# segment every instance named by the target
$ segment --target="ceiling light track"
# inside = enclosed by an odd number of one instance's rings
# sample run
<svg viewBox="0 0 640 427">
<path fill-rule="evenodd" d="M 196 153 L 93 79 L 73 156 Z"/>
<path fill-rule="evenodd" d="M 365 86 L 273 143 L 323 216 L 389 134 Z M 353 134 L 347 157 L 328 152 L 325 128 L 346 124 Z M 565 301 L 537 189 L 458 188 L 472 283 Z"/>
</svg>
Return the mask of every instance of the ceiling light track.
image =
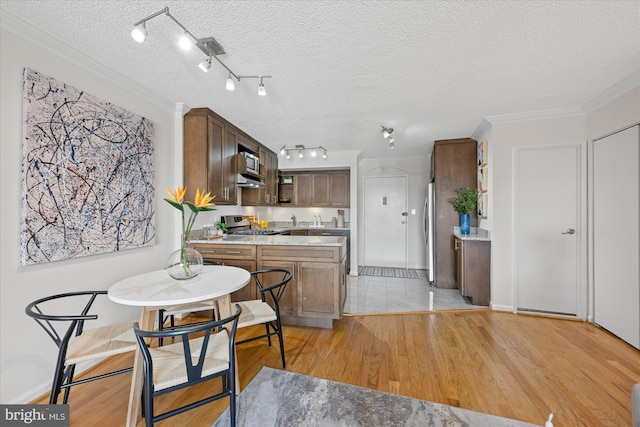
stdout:
<svg viewBox="0 0 640 427">
<path fill-rule="evenodd" d="M 273 77 L 270 75 L 239 75 L 233 72 L 217 55 L 225 54 L 224 48 L 212 37 L 198 39 L 181 23 L 169 12 L 169 8 L 166 5 L 165 8 L 142 19 L 133 24 L 134 27 L 131 33 L 132 38 L 139 43 L 143 43 L 147 37 L 146 22 L 164 14 L 173 20 L 184 32 L 183 38 L 186 37 L 189 42 L 195 41 L 195 46 L 199 48 L 207 57 L 199 64 L 199 68 L 206 74 L 211 67 L 213 58 L 230 74 L 225 85 L 228 91 L 233 91 L 235 87 L 232 77 L 239 82 L 243 79 L 260 79 L 260 83 L 258 87 L 258 95 L 262 96 L 266 96 L 266 90 L 264 86 L 264 79 Z M 186 48 L 186 41 L 183 47 Z"/>
<path fill-rule="evenodd" d="M 322 158 L 327 160 L 327 149 L 321 146 L 315 147 L 306 147 L 303 145 L 296 145 L 293 147 L 287 147 L 285 144 L 280 150 L 280 154 L 284 156 L 288 159 L 292 158 L 291 157 L 291 152 L 297 153 L 297 157 L 303 159 L 306 151 L 310 151 L 310 157 L 317 157 L 320 151 L 322 151 Z"/>
<path fill-rule="evenodd" d="M 383 126 L 381 126 L 382 130 L 382 134 L 385 139 L 388 142 L 390 150 L 395 148 L 394 138 L 391 135 L 394 129 Z"/>
</svg>

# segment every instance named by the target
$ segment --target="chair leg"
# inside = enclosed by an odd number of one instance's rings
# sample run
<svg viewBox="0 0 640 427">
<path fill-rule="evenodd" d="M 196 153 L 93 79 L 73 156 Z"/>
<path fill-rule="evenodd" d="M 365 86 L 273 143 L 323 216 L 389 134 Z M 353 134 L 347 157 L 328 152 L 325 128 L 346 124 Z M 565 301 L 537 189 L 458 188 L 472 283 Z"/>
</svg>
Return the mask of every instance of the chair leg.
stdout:
<svg viewBox="0 0 640 427">
<path fill-rule="evenodd" d="M 67 368 L 67 372 L 64 376 L 66 379 L 67 384 L 73 382 L 73 377 L 75 372 L 75 368 L 76 364 L 68 366 Z M 63 400 L 63 404 L 67 404 L 70 391 L 70 387 L 66 387 L 68 388 L 65 388 Z"/>
<path fill-rule="evenodd" d="M 285 356 L 285 353 L 283 340 L 281 323 L 279 317 L 277 320 L 277 333 L 279 341 L 283 370 L 286 366 Z"/>
<path fill-rule="evenodd" d="M 271 346 L 271 341 L 270 328 L 270 324 L 271 323 L 267 322 L 265 324 L 267 340 L 268 340 L 268 345 Z"/>
<path fill-rule="evenodd" d="M 235 427 L 236 423 L 236 399 L 235 380 L 229 376 L 227 376 L 227 381 L 231 384 L 230 389 L 231 393 L 230 394 L 230 404 L 229 406 L 230 424 L 231 427 Z"/>
</svg>

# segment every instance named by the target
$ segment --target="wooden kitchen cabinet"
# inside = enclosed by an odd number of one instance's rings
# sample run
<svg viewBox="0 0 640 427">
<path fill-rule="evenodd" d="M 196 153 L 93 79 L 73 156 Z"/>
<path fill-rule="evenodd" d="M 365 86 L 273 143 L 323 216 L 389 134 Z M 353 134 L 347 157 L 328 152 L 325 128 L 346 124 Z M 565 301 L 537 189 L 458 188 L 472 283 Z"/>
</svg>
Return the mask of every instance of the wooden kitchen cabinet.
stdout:
<svg viewBox="0 0 640 427">
<path fill-rule="evenodd" d="M 258 246 L 258 269 L 275 268 L 282 268 L 291 269 L 294 277 L 288 285 L 280 308 L 284 323 L 332 328 L 333 319 L 340 319 L 342 315 L 342 309 L 346 295 L 346 270 L 344 265 L 346 261 L 346 243 L 339 247 L 303 246 L 284 246 L 270 245 Z"/>
<path fill-rule="evenodd" d="M 490 241 L 467 240 L 454 237 L 454 246 L 456 254 L 456 279 L 462 296 L 470 298 L 472 304 L 477 305 L 488 306 L 491 300 L 490 289 Z"/>
<path fill-rule="evenodd" d="M 260 161 L 260 173 L 264 178 L 265 186 L 259 189 L 251 188 L 242 188 L 242 206 L 269 206 L 278 204 L 278 161 L 277 154 L 262 146 L 259 146 L 258 154 Z"/>
<path fill-rule="evenodd" d="M 281 196 L 291 194 L 290 202 L 286 202 L 287 206 L 304 207 L 350 207 L 350 170 L 344 170 L 322 171 L 312 170 L 307 170 L 303 171 L 282 171 L 281 175 L 293 176 L 293 184 L 279 184 Z"/>
<path fill-rule="evenodd" d="M 189 245 L 197 250 L 202 256 L 205 263 L 233 266 L 252 272 L 257 270 L 256 249 L 255 245 L 230 245 L 198 244 Z M 253 279 L 248 285 L 231 294 L 231 301 L 237 301 L 254 300 L 260 297 Z"/>
<path fill-rule="evenodd" d="M 346 229 L 342 230 L 332 229 L 307 229 L 305 235 L 314 236 L 342 236 L 346 237 L 347 241 L 346 250 L 347 253 L 346 258 L 346 273 L 348 274 L 350 271 L 350 230 Z"/>
<path fill-rule="evenodd" d="M 236 169 L 235 165 L 237 149 L 236 141 L 232 134 L 228 133 L 226 120 L 207 108 L 194 108 L 184 115 L 184 180 L 183 184 L 187 190 L 184 199 L 193 201 L 196 189 L 198 188 L 215 196 L 214 203 L 222 205 L 237 203 Z"/>
<path fill-rule="evenodd" d="M 455 190 L 462 187 L 477 187 L 477 142 L 469 137 L 460 139 L 444 140 L 435 141 L 432 156 L 432 175 L 434 182 L 434 205 L 435 213 L 434 217 L 435 265 L 435 285 L 439 288 L 457 288 L 455 254 L 452 237 L 454 226 L 459 226 L 459 216 L 447 200 L 456 196 Z M 477 212 L 475 210 L 470 216 L 471 227 L 477 227 Z"/>
</svg>

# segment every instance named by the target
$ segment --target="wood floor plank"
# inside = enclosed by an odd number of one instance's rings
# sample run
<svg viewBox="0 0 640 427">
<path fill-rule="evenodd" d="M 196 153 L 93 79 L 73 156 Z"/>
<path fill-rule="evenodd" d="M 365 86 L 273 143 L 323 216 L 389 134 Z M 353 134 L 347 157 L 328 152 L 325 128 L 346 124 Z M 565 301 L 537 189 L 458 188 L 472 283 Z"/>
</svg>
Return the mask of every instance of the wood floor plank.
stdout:
<svg viewBox="0 0 640 427">
<path fill-rule="evenodd" d="M 521 420 L 541 425 L 552 411 L 557 426 L 631 426 L 631 386 L 640 381 L 640 352 L 606 331 L 588 323 L 484 310 L 476 311 L 346 317 L 336 322 L 333 330 L 292 326 L 284 326 L 288 370 L 299 373 Z M 75 387 L 70 395 L 71 426 L 122 426 L 125 420 L 130 373 Z M 280 369 L 281 364 L 278 346 L 259 341 L 238 346 L 238 358 L 241 387 L 245 387 L 263 366 Z M 225 399 L 158 423 L 159 427 L 180 426 L 209 427 L 228 406 Z M 204 383 L 188 392 L 167 395 L 158 401 L 159 410 L 194 400 L 208 389 Z M 127 366 L 133 362 L 130 354 L 109 359 L 96 367 L 95 371 Z M 257 327 L 239 330 L 238 340 L 256 332 Z M 45 403 L 48 397 L 44 396 L 31 403 Z"/>
</svg>

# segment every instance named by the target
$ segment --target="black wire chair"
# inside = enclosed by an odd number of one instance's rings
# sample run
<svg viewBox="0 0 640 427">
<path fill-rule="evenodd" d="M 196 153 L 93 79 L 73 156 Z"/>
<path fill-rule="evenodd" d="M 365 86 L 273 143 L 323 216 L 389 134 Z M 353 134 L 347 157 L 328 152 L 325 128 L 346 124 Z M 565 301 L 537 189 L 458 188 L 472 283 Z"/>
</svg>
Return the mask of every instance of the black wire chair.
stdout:
<svg viewBox="0 0 640 427">
<path fill-rule="evenodd" d="M 89 314 L 93 304 L 99 295 L 106 295 L 108 291 L 80 291 L 54 295 L 39 299 L 29 304 L 25 309 L 26 314 L 34 319 L 45 331 L 58 347 L 58 351 L 49 401 L 50 404 L 56 404 L 61 390 L 64 389 L 63 403 L 67 404 L 70 390 L 72 386 L 96 380 L 131 371 L 131 367 L 75 381 L 74 376 L 76 364 L 136 350 L 136 340 L 132 329 L 133 321 L 124 322 L 112 325 L 85 330 L 86 322 L 98 319 L 98 314 Z M 69 300 L 83 304 L 76 314 L 46 314 L 48 310 L 64 303 L 66 307 Z"/>
<path fill-rule="evenodd" d="M 134 323 L 134 331 L 142 352 L 144 364 L 143 409 L 147 427 L 151 427 L 157 422 L 222 398 L 230 397 L 230 416 L 231 426 L 235 426 L 236 412 L 236 393 L 235 334 L 242 309 L 236 304 L 236 313 L 224 319 L 166 328 L 161 331 L 146 331 L 139 329 L 138 323 Z M 208 396 L 193 403 L 187 404 L 157 415 L 154 414 L 154 398 L 158 396 L 214 379 L 222 377 L 222 391 Z M 153 348 L 146 345 L 145 338 L 168 338 L 181 339 L 171 344 Z"/>
<path fill-rule="evenodd" d="M 238 328 L 242 328 L 259 324 L 264 324 L 267 333 L 237 342 L 237 345 L 264 338 L 267 338 L 268 344 L 271 347 L 271 337 L 277 335 L 279 341 L 283 370 L 286 366 L 286 362 L 280 314 L 280 300 L 286 288 L 286 285 L 292 280 L 292 274 L 289 270 L 283 269 L 264 269 L 250 273 L 260 293 L 261 299 L 255 300 L 238 302 L 243 311 L 238 322 Z"/>
</svg>

